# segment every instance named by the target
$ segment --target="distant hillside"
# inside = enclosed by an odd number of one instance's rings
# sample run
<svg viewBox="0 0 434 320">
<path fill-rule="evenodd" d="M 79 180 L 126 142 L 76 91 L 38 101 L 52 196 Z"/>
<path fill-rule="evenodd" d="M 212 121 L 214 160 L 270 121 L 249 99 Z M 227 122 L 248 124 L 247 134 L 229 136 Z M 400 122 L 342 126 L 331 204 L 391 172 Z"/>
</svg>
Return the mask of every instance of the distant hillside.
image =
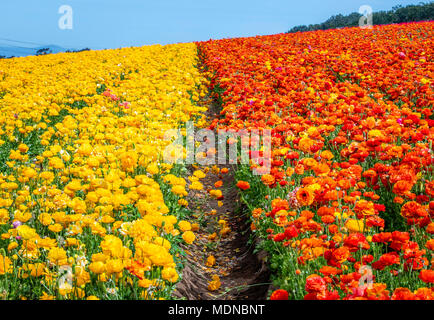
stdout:
<svg viewBox="0 0 434 320">
<path fill-rule="evenodd" d="M 409 5 L 405 7 L 399 6 L 393 7 L 393 9 L 388 11 L 379 11 L 373 13 L 373 24 L 377 25 L 408 22 L 419 21 L 425 21 L 434 20 L 434 2 L 432 1 L 429 3 L 421 3 L 417 5 Z M 354 27 L 359 25 L 359 20 L 362 15 L 358 12 L 354 12 L 345 16 L 341 14 L 333 16 L 323 23 L 318 24 L 304 25 L 294 27 L 287 33 L 292 33 L 302 31 L 308 31 L 334 29 L 345 27 Z"/>
<path fill-rule="evenodd" d="M 49 45 L 47 46 L 43 46 L 31 48 L 22 47 L 14 46 L 8 46 L 0 47 L 0 58 L 19 57 L 34 55 L 48 54 L 52 53 L 69 52 L 77 52 L 81 51 L 90 50 L 87 48 L 78 50 L 76 49 L 69 49 L 65 48 L 55 45 Z"/>
</svg>

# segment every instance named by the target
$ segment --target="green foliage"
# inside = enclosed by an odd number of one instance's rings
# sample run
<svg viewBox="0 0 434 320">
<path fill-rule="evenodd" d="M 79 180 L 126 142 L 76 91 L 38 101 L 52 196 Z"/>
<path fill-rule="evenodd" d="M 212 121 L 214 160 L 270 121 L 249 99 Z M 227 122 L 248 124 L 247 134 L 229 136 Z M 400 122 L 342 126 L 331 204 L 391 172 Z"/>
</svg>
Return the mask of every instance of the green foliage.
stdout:
<svg viewBox="0 0 434 320">
<path fill-rule="evenodd" d="M 392 7 L 392 10 L 375 12 L 373 14 L 373 24 L 378 25 L 409 22 L 417 21 L 432 20 L 434 19 L 434 2 L 428 3 L 421 3 L 417 5 L 409 5 L 405 7 L 399 6 Z M 289 33 L 320 30 L 333 29 L 347 27 L 354 27 L 359 25 L 359 20 L 362 16 L 360 13 L 354 12 L 344 17 L 342 14 L 334 15 L 325 22 L 318 24 L 296 26 L 287 32 Z"/>
</svg>

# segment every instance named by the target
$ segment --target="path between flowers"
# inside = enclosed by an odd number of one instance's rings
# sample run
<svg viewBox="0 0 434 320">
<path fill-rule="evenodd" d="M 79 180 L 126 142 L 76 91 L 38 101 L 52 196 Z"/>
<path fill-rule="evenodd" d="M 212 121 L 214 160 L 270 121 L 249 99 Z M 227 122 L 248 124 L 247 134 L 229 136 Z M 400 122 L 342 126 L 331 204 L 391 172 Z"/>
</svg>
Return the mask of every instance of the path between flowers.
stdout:
<svg viewBox="0 0 434 320">
<path fill-rule="evenodd" d="M 233 171 L 229 165 L 217 165 L 210 167 L 203 167 L 191 166 L 189 176 L 196 170 L 200 170 L 206 173 L 206 177 L 200 180 L 204 187 L 202 190 L 190 190 L 188 197 L 189 207 L 194 214 L 191 218 L 192 224 L 197 223 L 200 229 L 195 231 L 196 239 L 194 243 L 185 247 L 187 263 L 183 271 L 182 279 L 178 284 L 174 296 L 191 300 L 265 300 L 270 286 L 270 274 L 265 261 L 266 256 L 264 252 L 254 253 L 255 243 L 250 241 L 250 221 L 238 195 L 238 191 L 235 185 Z M 208 117 L 216 117 L 216 107 L 212 102 L 207 113 Z M 221 190 L 221 196 L 209 194 L 217 190 Z"/>
</svg>

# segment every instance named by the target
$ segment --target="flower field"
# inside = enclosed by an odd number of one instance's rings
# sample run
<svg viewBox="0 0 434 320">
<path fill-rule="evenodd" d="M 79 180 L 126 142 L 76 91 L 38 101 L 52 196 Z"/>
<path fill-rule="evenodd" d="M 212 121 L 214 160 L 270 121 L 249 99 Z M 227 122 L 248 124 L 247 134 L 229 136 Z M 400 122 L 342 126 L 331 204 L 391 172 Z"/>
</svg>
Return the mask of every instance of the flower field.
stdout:
<svg viewBox="0 0 434 320">
<path fill-rule="evenodd" d="M 197 104 L 204 89 L 205 81 L 196 68 L 197 50 L 193 44 L 82 52 L 78 54 L 61 54 L 16 59 L 0 60 L 1 151 L 0 202 L 0 296 L 9 299 L 149 299 L 170 298 L 181 265 L 179 258 L 181 242 L 191 243 L 194 239 L 190 223 L 181 220 L 185 214 L 184 203 L 178 204 L 179 197 L 171 191 L 171 185 L 162 182 L 163 177 L 178 170 L 161 162 L 161 151 L 169 142 L 162 139 L 165 131 L 193 118 L 200 124 L 202 107 Z M 185 179 L 170 180 L 177 190 L 185 188 Z"/>
<path fill-rule="evenodd" d="M 434 221 L 434 159 L 433 150 L 434 128 L 432 79 L 433 75 L 433 22 L 374 27 L 373 31 L 355 28 L 203 42 L 198 45 L 208 72 L 213 76 L 211 84 L 216 96 L 222 103 L 221 117 L 213 121 L 212 127 L 227 129 L 272 129 L 272 146 L 271 173 L 260 176 L 252 175 L 252 169 L 262 163 L 240 166 L 236 173 L 243 200 L 250 210 L 253 220 L 251 228 L 263 240 L 261 248 L 268 250 L 274 283 L 280 288 L 273 292 L 270 299 L 432 299 L 434 278 Z"/>
<path fill-rule="evenodd" d="M 275 290 L 270 290 L 268 297 L 273 300 L 330 300 L 334 299 L 423 300 L 434 299 L 434 201 L 433 22 L 377 26 L 372 29 L 355 28 L 207 41 L 195 43 L 70 53 L 0 60 L 0 299 L 171 299 L 185 267 L 186 248 L 195 241 L 198 229 L 207 227 L 193 211 L 188 194 L 198 195 L 209 172 L 216 176 L 214 186 L 202 193 L 223 207 L 223 176 L 229 169 L 195 164 L 192 176 L 185 164 L 169 164 L 164 161 L 164 151 L 171 142 L 166 136 L 167 131 L 182 128 L 191 120 L 197 128 L 238 131 L 271 130 L 271 158 L 233 166 L 233 186 L 251 218 L 251 230 L 258 243 L 257 250 L 265 250 Z M 220 234 L 213 229 L 208 238 L 217 251 L 220 238 L 234 232 L 221 217 L 216 219 Z M 223 283 L 216 272 L 210 279 L 208 291 L 217 291 Z M 210 95 L 219 106 L 219 113 L 210 119 L 208 114 Z M 250 158 L 265 154 L 251 138 Z M 204 263 L 210 269 L 218 267 L 214 255 L 208 254 Z M 263 167 L 271 167 L 270 171 L 257 176 Z"/>
</svg>

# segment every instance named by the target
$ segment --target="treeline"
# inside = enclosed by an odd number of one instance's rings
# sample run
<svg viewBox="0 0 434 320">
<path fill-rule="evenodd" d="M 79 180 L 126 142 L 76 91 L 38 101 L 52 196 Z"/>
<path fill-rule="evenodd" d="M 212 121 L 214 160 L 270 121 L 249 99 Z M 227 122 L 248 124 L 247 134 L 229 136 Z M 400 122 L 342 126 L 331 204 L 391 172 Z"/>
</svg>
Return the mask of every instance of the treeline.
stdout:
<svg viewBox="0 0 434 320">
<path fill-rule="evenodd" d="M 428 3 L 419 3 L 418 5 L 398 6 L 393 7 L 392 10 L 375 12 L 374 11 L 372 21 L 375 26 L 377 25 L 408 22 L 417 21 L 425 21 L 434 19 L 434 2 Z M 354 27 L 359 25 L 359 21 L 362 16 L 362 14 L 355 12 L 345 16 L 341 14 L 335 15 L 324 22 L 319 24 L 303 25 L 294 27 L 287 33 L 292 33 L 302 31 L 309 31 L 333 29 L 345 27 Z"/>
<path fill-rule="evenodd" d="M 74 53 L 86 51 L 90 51 L 90 48 L 82 48 L 84 49 L 74 50 L 70 50 L 64 51 L 67 53 Z"/>
</svg>

